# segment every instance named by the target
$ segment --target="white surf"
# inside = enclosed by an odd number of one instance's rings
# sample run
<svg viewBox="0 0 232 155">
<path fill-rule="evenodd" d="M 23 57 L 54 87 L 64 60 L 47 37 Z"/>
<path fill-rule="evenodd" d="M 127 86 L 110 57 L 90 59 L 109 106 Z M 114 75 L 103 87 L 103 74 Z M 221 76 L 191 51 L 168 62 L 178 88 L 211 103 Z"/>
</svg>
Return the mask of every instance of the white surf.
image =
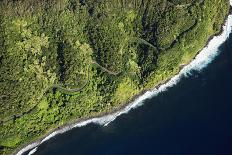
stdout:
<svg viewBox="0 0 232 155">
<path fill-rule="evenodd" d="M 68 131 L 74 128 L 79 127 L 85 126 L 88 124 L 93 123 L 106 126 L 111 122 L 113 121 L 119 116 L 123 114 L 127 113 L 132 109 L 136 108 L 142 105 L 144 100 L 147 99 L 151 98 L 158 95 L 160 93 L 165 91 L 169 88 L 172 87 L 178 83 L 183 76 L 187 76 L 190 71 L 195 70 L 199 71 L 206 67 L 211 62 L 215 59 L 215 58 L 220 52 L 218 48 L 226 41 L 232 31 L 232 15 L 229 15 L 224 26 L 223 25 L 223 30 L 221 34 L 218 36 L 213 37 L 209 42 L 207 46 L 203 49 L 201 51 L 189 64 L 182 68 L 178 75 L 176 75 L 167 82 L 159 87 L 158 89 L 154 89 L 150 91 L 148 91 L 139 97 L 134 101 L 130 103 L 123 109 L 114 113 L 103 116 L 102 117 L 94 118 L 77 123 L 63 128 L 53 132 L 42 140 L 37 142 L 35 142 L 25 147 L 19 151 L 16 155 L 21 155 L 26 152 L 30 150 L 29 155 L 30 155 L 36 152 L 39 145 L 57 135 Z M 230 0 L 230 3 L 232 7 L 232 0 Z"/>
</svg>

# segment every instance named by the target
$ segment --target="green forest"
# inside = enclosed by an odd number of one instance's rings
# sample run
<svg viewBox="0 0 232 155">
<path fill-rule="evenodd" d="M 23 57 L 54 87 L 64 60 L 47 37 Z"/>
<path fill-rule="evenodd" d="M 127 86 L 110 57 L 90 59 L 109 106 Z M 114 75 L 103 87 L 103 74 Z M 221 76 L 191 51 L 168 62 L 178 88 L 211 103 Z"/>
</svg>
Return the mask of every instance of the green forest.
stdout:
<svg viewBox="0 0 232 155">
<path fill-rule="evenodd" d="M 129 102 L 136 95 L 146 90 L 153 88 L 179 72 L 180 66 L 189 63 L 206 44 L 209 38 L 214 35 L 220 33 L 222 25 L 229 12 L 230 7 L 229 0 L 0 0 L 0 154 L 7 154 L 14 153 L 21 147 L 42 137 L 57 128 L 78 119 L 84 119 L 100 115 L 117 109 Z"/>
</svg>

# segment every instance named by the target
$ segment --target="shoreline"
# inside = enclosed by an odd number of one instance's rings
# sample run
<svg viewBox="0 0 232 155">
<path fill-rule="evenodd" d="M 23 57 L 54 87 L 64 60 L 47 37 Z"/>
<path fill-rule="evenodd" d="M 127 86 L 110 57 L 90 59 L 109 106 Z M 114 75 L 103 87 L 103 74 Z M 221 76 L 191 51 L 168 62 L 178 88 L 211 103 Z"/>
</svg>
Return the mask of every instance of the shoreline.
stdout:
<svg viewBox="0 0 232 155">
<path fill-rule="evenodd" d="M 211 62 L 219 53 L 210 51 L 217 49 L 223 43 L 224 43 L 227 38 L 231 32 L 232 21 L 232 9 L 230 6 L 230 11 L 223 24 L 221 30 L 216 35 L 210 36 L 203 49 L 199 50 L 196 55 L 188 64 L 180 65 L 178 73 L 174 75 L 166 80 L 162 81 L 154 87 L 150 89 L 141 90 L 141 92 L 134 96 L 130 101 L 113 108 L 114 109 L 108 110 L 105 112 L 97 115 L 93 115 L 86 118 L 78 119 L 71 121 L 61 126 L 50 131 L 46 134 L 40 138 L 32 142 L 21 147 L 12 153 L 13 154 L 21 155 L 26 152 L 30 151 L 29 155 L 37 151 L 36 150 L 39 145 L 53 137 L 57 135 L 61 134 L 70 130 L 77 127 L 81 127 L 91 123 L 107 126 L 111 122 L 115 119 L 122 114 L 128 113 L 129 111 L 142 105 L 144 100 L 151 98 L 157 95 L 161 92 L 166 91 L 168 88 L 173 86 L 179 82 L 180 78 L 186 75 L 189 71 L 193 69 L 200 70 L 207 66 L 207 64 Z M 217 45 L 212 44 L 212 47 L 210 46 L 212 41 L 217 41 Z M 206 55 L 202 60 L 202 55 L 204 56 L 205 53 Z M 232 5 L 232 0 L 230 0 L 230 4 Z M 230 28 L 225 27 L 229 25 Z M 225 38 L 219 38 L 225 36 Z M 228 30 L 230 33 L 227 34 Z"/>
</svg>

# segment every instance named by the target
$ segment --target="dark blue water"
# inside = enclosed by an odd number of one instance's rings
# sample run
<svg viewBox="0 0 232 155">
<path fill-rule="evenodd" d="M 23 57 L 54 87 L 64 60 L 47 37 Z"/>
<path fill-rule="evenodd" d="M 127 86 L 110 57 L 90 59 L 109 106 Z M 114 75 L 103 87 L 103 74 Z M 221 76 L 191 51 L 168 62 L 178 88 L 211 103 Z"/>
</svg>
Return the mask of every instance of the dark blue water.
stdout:
<svg viewBox="0 0 232 155">
<path fill-rule="evenodd" d="M 201 72 L 193 71 L 189 77 L 183 78 L 179 84 L 158 96 L 146 101 L 145 105 L 137 109 L 133 110 L 128 114 L 122 115 L 106 127 L 91 124 L 85 127 L 75 129 L 62 135 L 57 136 L 40 146 L 38 150 L 35 154 L 38 155 L 151 155 L 232 155 L 232 35 L 227 43 L 222 45 L 220 49 L 221 53 L 208 67 Z"/>
</svg>

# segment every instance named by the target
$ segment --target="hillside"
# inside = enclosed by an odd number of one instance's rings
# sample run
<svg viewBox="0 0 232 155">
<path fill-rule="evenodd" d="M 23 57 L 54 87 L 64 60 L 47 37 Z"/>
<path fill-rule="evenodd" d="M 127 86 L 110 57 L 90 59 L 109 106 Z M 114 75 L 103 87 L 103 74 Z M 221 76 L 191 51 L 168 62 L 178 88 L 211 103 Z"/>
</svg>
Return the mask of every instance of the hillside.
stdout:
<svg viewBox="0 0 232 155">
<path fill-rule="evenodd" d="M 121 106 L 128 102 L 136 95 L 145 90 L 153 87 L 171 77 L 179 71 L 180 66 L 191 61 L 199 50 L 203 48 L 210 37 L 220 32 L 221 26 L 229 12 L 229 0 L 223 0 L 56 0 L 52 1 L 44 0 L 1 0 L 0 5 L 0 154 L 8 154 L 23 145 L 35 140 L 56 128 L 76 119 L 86 118 L 108 112 Z"/>
</svg>

